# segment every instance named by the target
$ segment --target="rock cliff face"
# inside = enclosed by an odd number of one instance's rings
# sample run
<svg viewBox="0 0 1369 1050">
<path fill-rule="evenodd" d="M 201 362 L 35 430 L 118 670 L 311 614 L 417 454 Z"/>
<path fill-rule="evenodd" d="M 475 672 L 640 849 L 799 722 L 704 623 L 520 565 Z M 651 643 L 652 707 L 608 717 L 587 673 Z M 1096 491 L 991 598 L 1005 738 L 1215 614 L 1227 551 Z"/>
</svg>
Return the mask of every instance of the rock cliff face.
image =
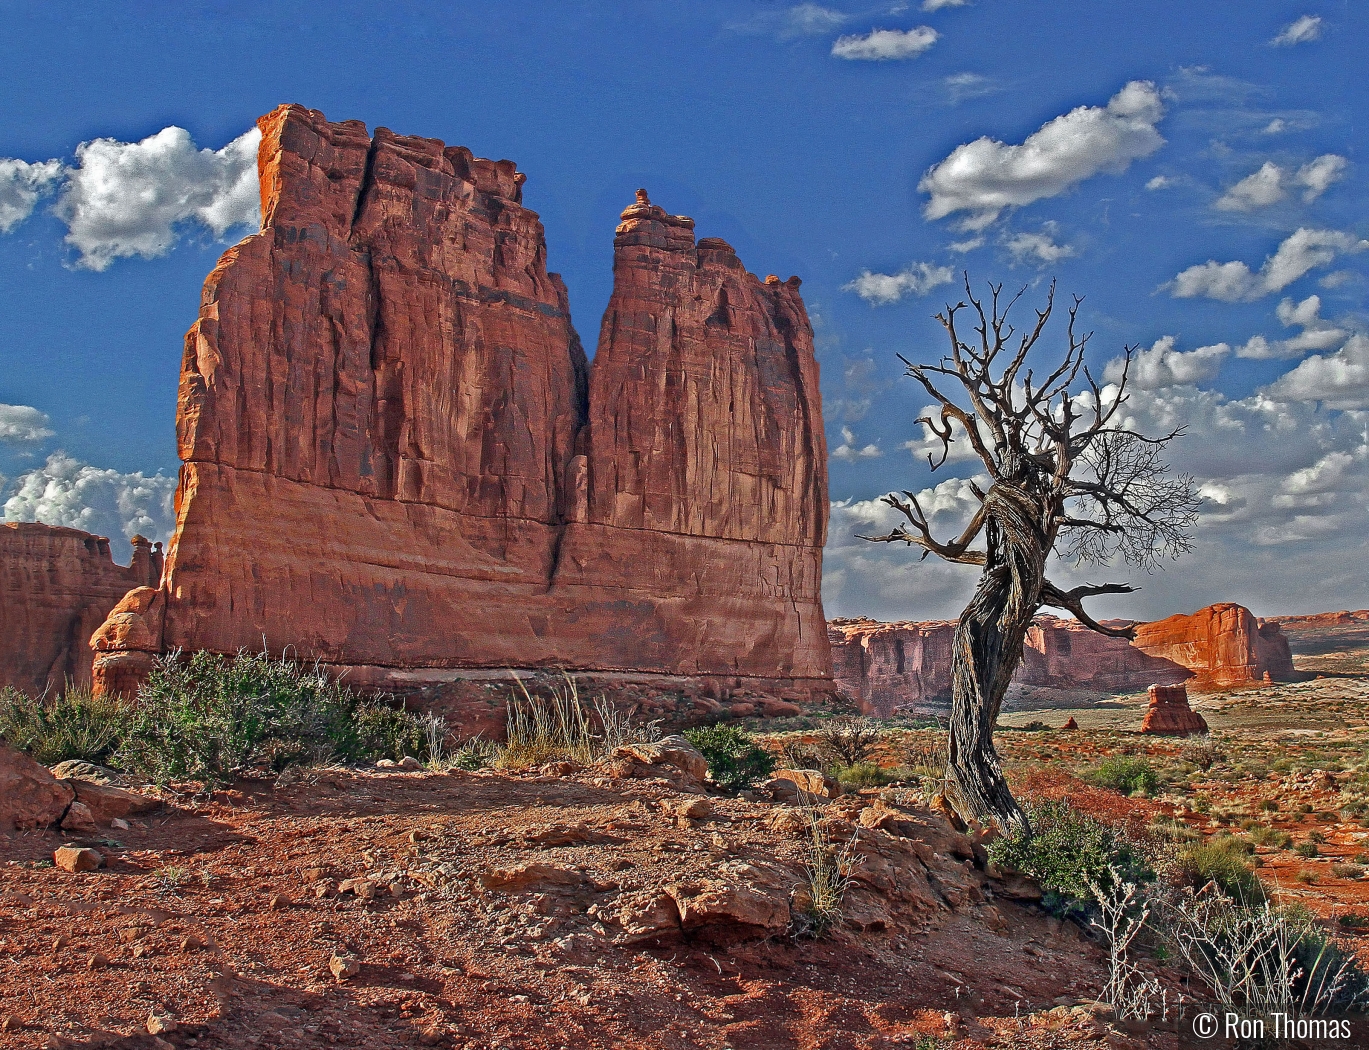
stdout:
<svg viewBox="0 0 1369 1050">
<path fill-rule="evenodd" d="M 187 335 L 176 427 L 183 464 L 165 582 L 97 634 L 97 682 L 108 666 L 111 688 L 126 689 L 132 652 L 269 646 L 352 669 L 351 682 L 391 687 L 464 669 L 542 666 L 721 678 L 723 689 L 757 681 L 794 694 L 829 685 L 830 660 L 818 588 L 827 509 L 824 442 L 811 330 L 795 280 L 758 282 L 721 240 L 693 241 L 692 222 L 640 200 L 625 211 L 615 242 L 615 288 L 591 370 L 572 326 L 564 284 L 547 270 L 542 224 L 521 202 L 524 178 L 509 161 L 491 162 L 433 140 L 399 136 L 286 105 L 259 121 L 263 230 L 227 252 L 205 284 L 199 319 Z"/>
<path fill-rule="evenodd" d="M 37 697 L 45 691 L 60 692 L 68 681 L 84 686 L 91 683 L 91 654 L 86 641 L 130 587 L 158 583 L 162 566 L 162 552 L 140 537 L 135 537 L 133 562 L 127 568 L 113 562 L 108 539 L 74 529 L 27 523 L 4 523 L 0 525 L 0 686 L 11 686 Z"/>
<path fill-rule="evenodd" d="M 1220 688 L 1262 681 L 1286 681 L 1295 677 L 1290 648 L 1276 621 L 1259 621 L 1247 608 L 1231 603 L 1220 603 L 1202 609 L 1191 615 L 1178 615 L 1139 626 L 1133 645 L 1149 654 L 1179 663 L 1194 672 L 1193 687 L 1200 689 Z"/>
<path fill-rule="evenodd" d="M 1139 625 L 1134 643 L 1092 632 L 1075 621 L 1041 615 L 1027 634 L 1022 662 L 1013 680 L 1017 685 L 1105 692 L 1136 692 L 1154 685 L 1174 685 L 1184 681 L 1201 691 L 1255 682 L 1291 680 L 1295 675 L 1288 643 L 1275 621 L 1258 621 L 1245 607 L 1220 603 L 1192 614 Z M 950 701 L 952 644 L 956 624 L 952 621 L 887 623 L 864 619 L 835 620 L 829 626 L 836 684 L 870 714 L 891 715 L 895 710 L 940 709 Z"/>
<path fill-rule="evenodd" d="M 864 712 L 887 717 L 899 710 L 944 711 L 951 698 L 952 643 L 956 626 L 954 621 L 883 623 L 871 620 L 838 620 L 829 625 L 835 679 L 840 689 L 855 700 Z M 1092 632 L 1076 622 L 1043 615 L 1036 618 L 1025 639 L 1023 659 L 1013 679 L 1016 685 L 1107 692 L 1134 692 L 1155 683 L 1177 683 L 1191 676 L 1191 672 L 1174 661 L 1138 650 L 1124 641 Z"/>
</svg>

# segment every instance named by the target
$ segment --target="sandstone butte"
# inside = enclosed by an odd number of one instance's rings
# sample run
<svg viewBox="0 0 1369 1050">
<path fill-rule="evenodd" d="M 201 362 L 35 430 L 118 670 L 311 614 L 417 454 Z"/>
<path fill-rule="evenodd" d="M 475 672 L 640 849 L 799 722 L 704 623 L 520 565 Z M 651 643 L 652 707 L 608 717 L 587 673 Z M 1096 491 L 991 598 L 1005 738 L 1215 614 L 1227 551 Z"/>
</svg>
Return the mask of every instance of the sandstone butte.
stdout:
<svg viewBox="0 0 1369 1050">
<path fill-rule="evenodd" d="M 132 563 L 126 567 L 114 563 L 108 539 L 74 529 L 31 523 L 0 523 L 0 687 L 10 686 L 34 696 L 60 693 L 68 681 L 80 687 L 91 684 L 91 660 L 87 641 L 129 588 L 157 584 L 162 570 L 161 544 L 154 546 L 140 536 L 134 538 Z"/>
<path fill-rule="evenodd" d="M 1186 686 L 1180 684 L 1171 686 L 1155 685 L 1149 686 L 1149 705 L 1141 726 L 1142 734 L 1182 736 L 1207 733 L 1209 728 L 1204 718 L 1190 708 L 1187 697 Z"/>
<path fill-rule="evenodd" d="M 350 684 L 431 693 L 479 668 L 537 667 L 678 676 L 723 690 L 752 688 L 795 699 L 830 690 L 830 654 L 818 587 L 827 522 L 826 454 L 812 332 L 796 279 L 755 278 L 720 238 L 695 240 L 692 221 L 651 204 L 643 190 L 624 212 L 614 240 L 614 288 L 591 367 L 572 326 L 565 284 L 547 269 L 543 225 L 522 203 L 524 177 L 510 161 L 488 161 L 430 138 L 404 137 L 288 104 L 259 120 L 262 230 L 226 252 L 205 283 L 198 319 L 186 335 L 176 422 L 181 467 L 175 529 L 160 586 L 131 591 L 92 638 L 97 689 L 128 694 L 157 652 L 270 648 L 347 670 Z"/>
<path fill-rule="evenodd" d="M 1013 680 L 1020 686 L 1113 693 L 1136 692 L 1154 685 L 1192 684 L 1195 689 L 1216 689 L 1266 681 L 1287 681 L 1295 676 L 1288 642 L 1275 621 L 1260 621 L 1238 604 L 1216 604 L 1195 613 L 1139 625 L 1134 643 L 1092 632 L 1077 622 L 1044 615 L 1036 619 L 1026 638 L 1023 660 Z M 951 694 L 951 649 L 956 624 L 952 621 L 885 623 L 867 619 L 836 619 L 829 624 L 835 683 L 867 713 L 888 716 L 899 710 L 943 710 Z"/>
</svg>

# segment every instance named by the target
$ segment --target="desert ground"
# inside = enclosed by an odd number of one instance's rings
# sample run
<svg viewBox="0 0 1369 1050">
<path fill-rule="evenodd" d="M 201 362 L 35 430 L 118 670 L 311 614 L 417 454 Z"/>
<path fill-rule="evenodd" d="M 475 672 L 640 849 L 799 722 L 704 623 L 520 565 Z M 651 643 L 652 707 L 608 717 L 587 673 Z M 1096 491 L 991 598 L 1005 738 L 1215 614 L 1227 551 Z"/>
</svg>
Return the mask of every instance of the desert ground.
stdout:
<svg viewBox="0 0 1369 1050">
<path fill-rule="evenodd" d="M 929 805 L 927 791 L 906 782 L 856 789 L 808 807 L 750 791 L 737 798 L 704 789 L 668 766 L 599 765 L 507 770 L 314 769 L 240 780 L 228 790 L 146 789 L 164 804 L 109 835 L 21 831 L 0 845 L 0 1045 L 19 1047 L 513 1047 L 780 1048 L 1177 1047 L 1181 1014 L 1203 995 L 1178 968 L 1142 953 L 1142 965 L 1166 988 L 1168 1017 L 1148 1024 L 1119 1021 L 1098 1001 L 1108 974 L 1104 941 L 1082 920 L 1052 916 L 1028 882 L 993 869 L 974 836 L 957 834 Z M 1309 909 L 1338 941 L 1369 959 L 1369 633 L 1360 628 L 1295 632 L 1295 660 L 1306 681 L 1195 697 L 1211 736 L 1184 740 L 1139 735 L 1144 696 L 1109 697 L 1061 708 L 1045 696 L 1022 698 L 1002 719 L 998 742 L 1015 792 L 1028 801 L 1060 796 L 1108 821 L 1182 843 L 1225 835 L 1246 844 L 1259 878 L 1277 899 Z M 815 821 L 835 844 L 854 840 L 852 878 L 838 922 L 820 937 L 798 924 Z M 1142 798 L 1097 785 L 1090 771 L 1117 755 L 1146 760 L 1158 781 Z M 938 741 L 934 727 L 886 724 L 876 756 L 890 770 Z M 52 866 L 53 850 L 69 842 L 101 853 L 104 867 L 75 874 Z M 773 748 L 811 738 L 814 718 L 755 723 Z"/>
</svg>

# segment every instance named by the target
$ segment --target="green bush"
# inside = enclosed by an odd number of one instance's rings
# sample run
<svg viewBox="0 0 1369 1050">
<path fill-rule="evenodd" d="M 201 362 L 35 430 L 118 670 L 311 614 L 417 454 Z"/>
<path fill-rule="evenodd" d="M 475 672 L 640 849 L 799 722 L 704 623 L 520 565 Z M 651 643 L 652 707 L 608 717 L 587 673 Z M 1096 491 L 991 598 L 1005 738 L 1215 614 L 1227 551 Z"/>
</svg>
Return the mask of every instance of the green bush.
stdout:
<svg viewBox="0 0 1369 1050">
<path fill-rule="evenodd" d="M 131 714 L 118 700 L 93 697 L 88 688 L 69 688 L 62 694 L 50 700 L 33 699 L 11 688 L 0 689 L 0 737 L 45 765 L 52 765 L 68 759 L 78 759 L 107 765 L 128 729 Z"/>
<path fill-rule="evenodd" d="M 1299 844 L 1294 848 L 1294 852 L 1306 859 L 1316 858 L 1319 854 L 1319 850 L 1316 843 L 1310 840 Z"/>
<path fill-rule="evenodd" d="M 1116 790 L 1128 796 L 1139 794 L 1151 795 L 1157 791 L 1161 782 L 1159 774 L 1149 762 L 1143 758 L 1132 756 L 1118 756 L 1104 760 L 1087 775 L 1087 779 L 1099 786 Z"/>
<path fill-rule="evenodd" d="M 749 787 L 772 772 L 776 765 L 774 757 L 758 745 L 751 736 L 738 727 L 724 724 L 686 730 L 684 735 L 706 759 L 710 775 L 715 783 L 726 790 L 735 792 Z"/>
<path fill-rule="evenodd" d="M 1263 888 L 1254 872 L 1249 859 L 1254 846 L 1231 836 L 1221 835 L 1205 842 L 1189 846 L 1179 856 L 1178 867 L 1184 879 L 1198 889 L 1212 882 L 1232 899 L 1249 904 L 1257 904 L 1264 900 Z"/>
<path fill-rule="evenodd" d="M 1292 838 L 1288 833 L 1266 826 L 1258 826 L 1250 829 L 1250 838 L 1256 845 L 1264 845 L 1279 849 L 1287 849 L 1292 843 Z"/>
<path fill-rule="evenodd" d="M 884 770 L 875 762 L 866 760 L 844 767 L 839 767 L 835 770 L 837 778 L 843 787 L 855 789 L 885 786 L 897 778 L 891 773 Z"/>
<path fill-rule="evenodd" d="M 1035 879 L 1047 893 L 1044 905 L 1061 913 L 1086 907 L 1096 900 L 1093 886 L 1106 891 L 1114 884 L 1114 873 L 1129 882 L 1145 882 L 1152 877 L 1141 850 L 1115 828 L 1074 808 L 1065 800 L 1052 800 L 1026 806 L 1026 811 L 1034 832 L 1031 836 L 1017 835 L 999 837 L 987 847 L 993 864 L 1025 873 Z"/>
<path fill-rule="evenodd" d="M 231 658 L 198 651 L 183 661 L 176 653 L 159 661 L 140 691 L 125 737 L 112 761 L 157 783 L 190 779 L 218 785 L 251 768 L 282 769 L 289 765 L 328 761 L 362 761 L 411 753 L 422 759 L 428 754 L 422 718 L 372 702 L 363 703 L 355 693 L 330 679 L 320 668 L 308 669 L 287 660 L 242 652 Z"/>
</svg>

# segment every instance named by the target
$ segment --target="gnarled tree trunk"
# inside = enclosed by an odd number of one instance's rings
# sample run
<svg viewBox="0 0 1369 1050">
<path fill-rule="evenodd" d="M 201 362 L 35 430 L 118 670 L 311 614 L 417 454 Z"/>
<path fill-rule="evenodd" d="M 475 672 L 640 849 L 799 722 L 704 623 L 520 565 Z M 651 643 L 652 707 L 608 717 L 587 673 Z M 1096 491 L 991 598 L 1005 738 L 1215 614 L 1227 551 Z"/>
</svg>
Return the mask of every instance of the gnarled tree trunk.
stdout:
<svg viewBox="0 0 1369 1050">
<path fill-rule="evenodd" d="M 985 496 L 987 558 L 973 599 L 959 620 L 953 646 L 953 693 L 947 774 L 950 802 L 964 818 L 996 823 L 1002 831 L 1031 833 L 1027 817 L 1010 792 L 993 741 L 993 730 L 1010 681 L 1021 660 L 1025 635 L 1037 610 L 1049 544 L 1041 529 L 1042 509 L 1023 485 L 998 481 Z"/>
</svg>

